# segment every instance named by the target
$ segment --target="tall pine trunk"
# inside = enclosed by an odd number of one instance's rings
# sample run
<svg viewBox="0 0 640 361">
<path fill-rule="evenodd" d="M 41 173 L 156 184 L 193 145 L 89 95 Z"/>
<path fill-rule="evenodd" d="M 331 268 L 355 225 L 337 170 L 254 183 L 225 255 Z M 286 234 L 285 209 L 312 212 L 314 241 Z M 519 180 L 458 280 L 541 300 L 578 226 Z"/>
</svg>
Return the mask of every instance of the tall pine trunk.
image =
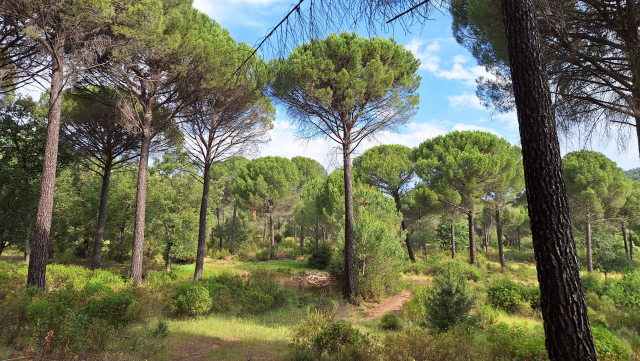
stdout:
<svg viewBox="0 0 640 361">
<path fill-rule="evenodd" d="M 501 0 L 502 9 L 508 46 L 510 67 L 519 124 L 525 180 L 532 235 L 541 296 L 541 305 L 548 355 L 551 361 L 598 360 L 588 318 L 587 309 L 571 227 L 569 207 L 562 170 L 561 157 L 548 82 L 543 63 L 535 8 L 532 0 Z"/>
<path fill-rule="evenodd" d="M 271 260 L 275 259 L 275 231 L 274 226 L 273 211 L 273 207 L 271 204 L 269 207 L 269 214 L 270 234 L 270 258 Z"/>
<path fill-rule="evenodd" d="M 624 222 L 623 221 L 621 228 L 622 228 L 622 232 L 624 244 L 625 252 L 628 258 L 630 259 L 630 253 L 629 244 L 628 240 L 626 227 Z"/>
<path fill-rule="evenodd" d="M 470 255 L 470 263 L 477 267 L 478 266 L 477 261 L 476 249 L 475 230 L 475 213 L 474 215 L 475 210 L 471 210 L 468 214 L 469 241 Z"/>
<path fill-rule="evenodd" d="M 414 263 L 416 262 L 415 256 L 412 247 L 410 240 L 409 234 L 407 233 L 406 237 L 405 242 L 407 246 L 407 249 L 410 260 Z M 401 211 L 402 207 L 401 203 L 400 196 L 398 193 L 394 193 L 393 196 L 396 206 L 396 210 L 402 214 Z M 401 231 L 405 231 L 406 229 L 406 224 L 403 216 L 401 224 Z"/>
<path fill-rule="evenodd" d="M 107 207 L 109 191 L 112 166 L 112 160 L 108 159 L 105 165 L 102 183 L 101 194 L 99 208 L 99 212 L 93 250 L 92 254 L 91 269 L 97 269 L 101 267 L 101 259 L 103 243 L 103 239 L 106 222 L 107 211 Z"/>
<path fill-rule="evenodd" d="M 590 218 L 587 218 L 586 231 L 586 245 L 587 261 L 587 265 L 588 271 L 591 275 L 593 272 L 593 265 L 592 244 L 592 238 L 591 225 Z"/>
<path fill-rule="evenodd" d="M 343 156 L 345 195 L 345 241 L 344 245 L 345 249 L 345 284 L 344 295 L 348 302 L 355 304 L 355 275 L 354 252 L 354 216 L 353 199 L 352 176 L 350 153 L 351 152 L 348 134 L 344 134 Z"/>
<path fill-rule="evenodd" d="M 502 226 L 501 224 L 499 208 L 496 208 L 496 215 L 495 215 L 497 234 L 497 239 L 499 252 L 499 256 L 502 272 L 506 272 L 506 262 L 505 258 L 504 251 L 502 236 Z"/>
<path fill-rule="evenodd" d="M 628 234 L 629 246 L 629 256 L 630 260 L 634 261 L 634 245 L 632 237 L 632 233 L 630 229 Z"/>
<path fill-rule="evenodd" d="M 35 222 L 30 260 L 28 268 L 27 285 L 37 287 L 41 290 L 45 290 L 47 258 L 50 246 L 50 234 L 54 196 L 60 126 L 62 99 L 62 92 L 64 81 L 63 64 L 59 63 L 58 57 L 52 56 L 52 63 L 50 99 L 47 133 L 43 163 L 43 169 L 41 179 L 40 195 Z"/>
<path fill-rule="evenodd" d="M 211 164 L 206 161 L 204 165 L 203 184 L 203 190 L 199 218 L 199 228 L 196 261 L 194 276 L 194 281 L 197 281 L 201 277 L 203 273 L 204 261 L 206 250 L 207 212 L 210 189 L 210 168 Z"/>
<path fill-rule="evenodd" d="M 237 206 L 237 202 L 234 198 L 234 204 L 232 222 L 231 236 L 230 253 L 233 253 L 235 249 L 235 238 L 236 226 Z"/>
<path fill-rule="evenodd" d="M 143 131 L 138 174 L 134 231 L 134 236 L 131 265 L 130 270 L 130 278 L 135 281 L 142 281 L 142 276 L 143 251 L 144 243 L 145 224 L 146 208 L 146 202 L 148 167 L 149 154 L 150 150 L 151 134 L 148 124 Z M 145 121 L 151 124 L 151 111 L 145 112 Z"/>
</svg>

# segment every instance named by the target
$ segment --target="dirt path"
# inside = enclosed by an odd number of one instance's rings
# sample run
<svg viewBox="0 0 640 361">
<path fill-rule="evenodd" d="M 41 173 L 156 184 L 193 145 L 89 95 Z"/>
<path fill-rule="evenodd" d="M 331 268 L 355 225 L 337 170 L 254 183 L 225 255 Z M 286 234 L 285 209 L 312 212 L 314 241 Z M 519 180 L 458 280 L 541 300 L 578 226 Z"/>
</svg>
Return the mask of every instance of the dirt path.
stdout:
<svg viewBox="0 0 640 361">
<path fill-rule="evenodd" d="M 370 314 L 361 320 L 365 321 L 369 321 L 380 318 L 385 314 L 391 312 L 395 312 L 399 311 L 405 301 L 409 300 L 412 296 L 412 290 L 405 290 L 400 293 L 394 296 L 388 298 L 384 300 L 376 307 L 372 309 L 366 306 L 365 307 Z"/>
</svg>

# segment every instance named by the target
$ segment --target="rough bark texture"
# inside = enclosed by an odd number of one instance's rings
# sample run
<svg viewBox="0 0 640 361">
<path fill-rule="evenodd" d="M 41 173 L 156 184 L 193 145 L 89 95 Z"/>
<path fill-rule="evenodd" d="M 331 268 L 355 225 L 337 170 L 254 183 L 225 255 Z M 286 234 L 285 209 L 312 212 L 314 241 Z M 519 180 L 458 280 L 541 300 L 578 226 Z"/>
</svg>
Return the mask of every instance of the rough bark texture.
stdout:
<svg viewBox="0 0 640 361">
<path fill-rule="evenodd" d="M 104 232 L 105 228 L 107 213 L 107 207 L 111 174 L 112 168 L 112 162 L 108 161 L 105 165 L 102 184 L 98 218 L 93 250 L 92 254 L 91 269 L 97 269 L 101 267 L 101 258 Z"/>
<path fill-rule="evenodd" d="M 415 256 L 410 242 L 410 238 L 408 232 L 406 236 L 405 242 L 407 246 L 407 249 L 410 260 L 414 263 L 416 262 Z M 397 211 L 401 213 L 402 206 L 399 193 L 394 193 L 393 196 L 396 206 Z M 405 231 L 407 228 L 406 229 L 406 224 L 403 217 L 401 224 L 401 231 Z"/>
<path fill-rule="evenodd" d="M 28 270 L 27 285 L 37 287 L 41 290 L 45 290 L 46 280 L 46 268 L 50 242 L 50 233 L 52 218 L 57 160 L 60 127 L 63 81 L 63 66 L 58 61 L 56 57 L 52 57 L 51 92 L 46 142 L 41 181 L 40 195 L 33 236 L 33 242 Z"/>
<path fill-rule="evenodd" d="M 541 295 L 541 306 L 546 337 L 546 347 L 551 361 L 597 360 L 595 346 L 591 332 L 571 227 L 568 203 L 562 170 L 560 151 L 551 104 L 551 97 L 547 77 L 543 68 L 538 27 L 532 0 L 501 0 L 508 45 L 509 58 L 519 124 L 527 196 L 536 264 Z"/>
<path fill-rule="evenodd" d="M 478 266 L 477 261 L 476 251 L 475 230 L 475 217 L 473 209 L 468 215 L 469 240 L 470 263 L 477 267 Z"/>
<path fill-rule="evenodd" d="M 203 183 L 203 190 L 199 218 L 199 228 L 196 261 L 194 276 L 194 281 L 196 281 L 202 276 L 203 272 L 205 253 L 206 249 L 207 217 L 207 212 L 210 187 L 210 164 L 205 162 L 204 166 Z"/>
<path fill-rule="evenodd" d="M 504 252 L 502 236 L 502 232 L 503 232 L 501 223 L 500 218 L 500 213 L 498 209 L 496 209 L 496 214 L 495 216 L 497 233 L 497 237 L 499 253 L 499 256 L 502 272 L 506 271 L 506 262 Z"/>
<path fill-rule="evenodd" d="M 632 237 L 632 233 L 633 232 L 629 231 L 628 239 L 629 241 L 630 249 L 629 256 L 630 260 L 634 260 L 634 245 Z"/>
<path fill-rule="evenodd" d="M 621 227 L 622 227 L 622 232 L 624 244 L 625 252 L 628 258 L 630 258 L 630 253 L 629 244 L 628 240 L 626 227 L 624 223 L 624 221 Z"/>
<path fill-rule="evenodd" d="M 348 302 L 355 304 L 355 276 L 354 253 L 354 215 L 353 200 L 352 173 L 350 151 L 350 144 L 345 141 L 343 145 L 343 158 L 344 174 L 345 196 L 345 241 L 344 245 L 345 249 L 345 284 L 344 295 Z M 346 135 L 343 139 L 350 139 Z"/>
<path fill-rule="evenodd" d="M 452 220 L 450 225 L 451 229 L 451 240 L 450 238 L 451 245 L 451 249 L 452 259 L 456 259 L 456 253 L 455 234 L 455 230 L 454 223 Z"/>
<path fill-rule="evenodd" d="M 591 275 L 593 272 L 593 265 L 592 244 L 592 239 L 591 224 L 590 219 L 587 219 L 586 230 L 586 238 L 587 260 L 587 265 L 588 271 Z"/>
<path fill-rule="evenodd" d="M 143 130 L 138 174 L 136 200 L 136 207 L 134 229 L 134 238 L 130 271 L 130 278 L 135 281 L 142 281 L 142 271 L 145 223 L 146 209 L 146 202 L 148 166 L 151 136 L 149 128 Z"/>
</svg>

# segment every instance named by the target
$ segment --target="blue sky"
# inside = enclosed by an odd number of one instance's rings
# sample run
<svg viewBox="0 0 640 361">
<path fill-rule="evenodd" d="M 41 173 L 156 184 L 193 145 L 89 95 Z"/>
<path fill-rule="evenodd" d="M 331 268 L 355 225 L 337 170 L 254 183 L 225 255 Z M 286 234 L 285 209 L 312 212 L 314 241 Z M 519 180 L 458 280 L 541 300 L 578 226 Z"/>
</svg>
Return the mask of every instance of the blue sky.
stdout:
<svg viewBox="0 0 640 361">
<path fill-rule="evenodd" d="M 429 21 L 421 28 L 410 29 L 412 33 L 405 33 L 400 27 L 378 35 L 382 37 L 393 37 L 422 61 L 419 73 L 422 77 L 420 89 L 420 109 L 414 118 L 400 134 L 382 133 L 374 141 L 364 144 L 358 149 L 360 153 L 372 146 L 379 144 L 402 144 L 412 147 L 416 146 L 426 139 L 452 131 L 476 129 L 492 132 L 515 144 L 519 144 L 516 113 L 494 114 L 481 106 L 479 99 L 475 95 L 475 80 L 478 76 L 486 74 L 467 50 L 456 43 L 451 31 L 451 21 L 448 14 L 434 12 L 433 21 Z M 292 4 L 291 0 L 194 0 L 194 6 L 207 14 L 229 30 L 234 39 L 253 45 L 281 20 Z M 278 110 L 275 125 L 271 133 L 272 142 L 262 147 L 260 156 L 273 155 L 289 157 L 300 155 L 313 158 L 330 168 L 337 167 L 338 160 L 331 144 L 321 139 L 302 141 L 295 136 L 296 130 L 289 122 L 285 111 Z M 594 141 L 590 144 L 566 144 L 561 140 L 563 152 L 585 148 L 603 152 L 625 170 L 638 167 L 640 163 L 635 140 L 631 141 L 627 152 L 620 152 L 613 141 Z"/>
</svg>

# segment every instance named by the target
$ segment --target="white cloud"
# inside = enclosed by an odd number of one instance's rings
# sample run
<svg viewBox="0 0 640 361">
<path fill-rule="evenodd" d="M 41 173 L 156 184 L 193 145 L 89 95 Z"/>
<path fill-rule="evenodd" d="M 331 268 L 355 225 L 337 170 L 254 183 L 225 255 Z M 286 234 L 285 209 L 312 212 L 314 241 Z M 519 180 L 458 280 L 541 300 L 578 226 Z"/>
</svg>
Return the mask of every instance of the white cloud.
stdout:
<svg viewBox="0 0 640 361">
<path fill-rule="evenodd" d="M 279 156 L 290 158 L 297 156 L 309 157 L 321 163 L 328 169 L 334 169 L 341 166 L 341 158 L 336 156 L 335 148 L 337 144 L 329 140 L 321 139 L 305 140 L 299 139 L 296 135 L 296 127 L 285 120 L 275 120 L 274 127 L 270 132 L 271 141 L 261 147 L 260 156 Z M 361 143 L 353 156 L 354 158 L 369 148 L 382 144 L 401 144 L 410 147 L 414 147 L 426 140 L 439 135 L 443 135 L 447 132 L 443 126 L 430 122 L 418 123 L 412 122 L 407 124 L 402 133 L 380 132 L 374 139 Z"/>
<path fill-rule="evenodd" d="M 466 63 L 468 61 L 467 57 L 466 57 L 462 55 L 456 55 L 455 57 L 454 55 L 453 62 L 456 63 Z"/>
<path fill-rule="evenodd" d="M 491 74 L 486 71 L 484 67 L 481 66 L 465 67 L 460 63 L 454 63 L 450 70 L 439 70 L 434 73 L 436 76 L 441 77 L 452 80 L 459 80 L 467 86 L 474 86 L 477 78 L 481 76 L 487 77 L 491 77 Z"/>
<path fill-rule="evenodd" d="M 420 48 L 427 42 L 425 41 L 414 37 L 408 45 L 405 45 L 405 48 L 413 53 L 415 57 L 421 60 L 420 69 L 426 70 L 430 72 L 436 72 L 439 67 L 440 58 L 432 53 L 438 51 L 440 48 L 438 41 L 434 41 L 426 47 L 425 51 L 420 51 Z"/>
<path fill-rule="evenodd" d="M 453 127 L 452 131 L 482 131 L 491 133 L 499 137 L 502 137 L 502 135 L 493 129 L 481 126 L 467 124 L 459 123 Z"/>
<path fill-rule="evenodd" d="M 464 94 L 447 97 L 450 103 L 449 105 L 454 108 L 467 107 L 477 109 L 481 109 L 479 110 L 486 109 L 482 105 L 480 99 L 474 94 L 469 94 L 465 92 Z"/>
<path fill-rule="evenodd" d="M 495 115 L 495 118 L 501 121 L 508 122 L 506 129 L 510 131 L 518 131 L 519 129 L 517 114 L 516 112 L 511 112 L 507 113 L 504 113 Z"/>
</svg>

